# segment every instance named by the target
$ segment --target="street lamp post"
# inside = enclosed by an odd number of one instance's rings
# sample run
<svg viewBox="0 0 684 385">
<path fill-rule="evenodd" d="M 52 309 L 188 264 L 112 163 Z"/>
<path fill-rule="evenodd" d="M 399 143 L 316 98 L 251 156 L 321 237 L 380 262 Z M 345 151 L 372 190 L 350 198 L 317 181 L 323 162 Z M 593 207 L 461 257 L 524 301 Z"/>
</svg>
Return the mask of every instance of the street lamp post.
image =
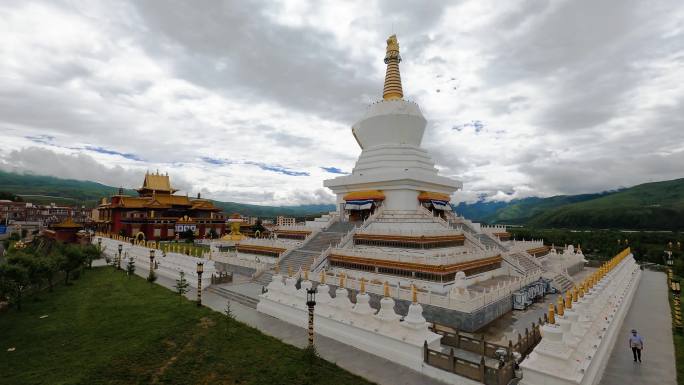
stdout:
<svg viewBox="0 0 684 385">
<path fill-rule="evenodd" d="M 314 345 L 314 308 L 316 304 L 315 300 L 315 296 L 317 292 L 317 288 L 308 288 L 307 291 L 307 300 L 306 304 L 308 308 L 308 347 L 313 349 Z"/>
<path fill-rule="evenodd" d="M 154 264 L 155 251 L 154 249 L 150 249 L 149 256 L 150 261 L 149 274 L 150 278 L 153 274 Z"/>
<path fill-rule="evenodd" d="M 197 274 L 198 278 L 197 283 L 197 306 L 201 306 L 201 302 L 202 284 L 203 263 L 204 262 L 198 262 L 197 265 Z"/>
<path fill-rule="evenodd" d="M 121 244 L 122 243 L 118 244 L 118 251 L 117 266 L 117 270 L 121 270 L 121 261 L 123 245 Z"/>
</svg>

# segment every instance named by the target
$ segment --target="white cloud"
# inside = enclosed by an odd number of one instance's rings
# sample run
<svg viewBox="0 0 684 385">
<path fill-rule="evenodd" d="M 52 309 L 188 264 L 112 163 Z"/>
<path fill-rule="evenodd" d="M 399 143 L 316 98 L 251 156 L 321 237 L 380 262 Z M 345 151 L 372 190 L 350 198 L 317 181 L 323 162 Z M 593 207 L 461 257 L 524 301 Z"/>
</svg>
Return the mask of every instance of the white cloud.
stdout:
<svg viewBox="0 0 684 385">
<path fill-rule="evenodd" d="M 455 3 L 378 1 L 336 2 L 281 1 L 277 2 L 164 2 L 81 3 L 40 1 L 3 3 L 0 12 L 0 164 L 6 169 L 93 180 L 136 188 L 146 169 L 166 171 L 191 194 L 201 190 L 212 198 L 262 204 L 330 203 L 333 197 L 322 188 L 322 180 L 331 177 L 321 166 L 350 170 L 359 152 L 349 129 L 368 101 L 380 97 L 383 73 L 384 39 L 395 29 L 402 48 L 402 75 L 406 97 L 418 101 L 430 123 L 424 141 L 444 174 L 464 180 L 464 189 L 457 199 L 510 199 L 536 195 L 589 192 L 682 176 L 678 166 L 684 150 L 684 6 L 676 0 L 648 2 L 610 0 L 599 5 L 568 1 L 501 2 L 473 0 Z"/>
</svg>

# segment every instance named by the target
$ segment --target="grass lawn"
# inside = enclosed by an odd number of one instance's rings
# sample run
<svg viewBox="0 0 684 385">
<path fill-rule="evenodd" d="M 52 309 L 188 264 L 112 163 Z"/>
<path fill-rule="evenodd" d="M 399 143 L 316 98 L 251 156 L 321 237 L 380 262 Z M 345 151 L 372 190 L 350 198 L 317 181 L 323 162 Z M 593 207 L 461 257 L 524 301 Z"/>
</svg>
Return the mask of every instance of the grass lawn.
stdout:
<svg viewBox="0 0 684 385">
<path fill-rule="evenodd" d="M 233 384 L 370 384 L 363 379 L 319 358 L 311 358 L 302 350 L 265 335 L 253 328 L 189 301 L 158 285 L 151 285 L 137 275 L 130 278 L 108 267 L 90 270 L 72 285 L 56 287 L 54 292 L 26 299 L 22 311 L 11 310 L 0 315 L 0 384 Z M 17 348 L 12 353 L 6 350 L 12 347 Z"/>
</svg>

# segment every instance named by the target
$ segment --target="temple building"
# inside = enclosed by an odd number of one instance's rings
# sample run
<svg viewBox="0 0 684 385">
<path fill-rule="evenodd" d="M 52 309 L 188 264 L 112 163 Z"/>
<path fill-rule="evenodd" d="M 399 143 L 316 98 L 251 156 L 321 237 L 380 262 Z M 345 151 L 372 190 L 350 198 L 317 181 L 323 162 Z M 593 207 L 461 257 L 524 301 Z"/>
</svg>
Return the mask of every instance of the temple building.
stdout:
<svg viewBox="0 0 684 385">
<path fill-rule="evenodd" d="M 137 190 L 138 196 L 127 196 L 121 188 L 118 193 L 108 199 L 104 197 L 98 208 L 98 217 L 97 226 L 99 232 L 121 235 L 142 240 L 165 240 L 176 239 L 180 233 L 190 230 L 199 238 L 219 237 L 225 233 L 226 227 L 226 220 L 220 209 L 209 200 L 201 198 L 199 193 L 195 199 L 180 195 L 174 195 L 177 190 L 172 188 L 170 182 L 168 174 L 164 175 L 158 173 L 146 173 L 142 188 Z"/>
</svg>

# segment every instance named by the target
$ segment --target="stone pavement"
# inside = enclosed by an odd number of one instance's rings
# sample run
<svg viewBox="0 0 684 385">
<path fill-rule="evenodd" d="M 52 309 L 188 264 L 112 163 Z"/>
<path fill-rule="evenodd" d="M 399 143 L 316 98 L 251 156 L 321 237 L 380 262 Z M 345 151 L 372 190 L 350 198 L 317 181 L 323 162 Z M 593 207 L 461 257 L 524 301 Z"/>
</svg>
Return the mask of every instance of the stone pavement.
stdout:
<svg viewBox="0 0 684 385">
<path fill-rule="evenodd" d="M 676 385 L 676 374 L 671 315 L 668 299 L 668 291 L 665 273 L 644 270 L 637 291 L 620 331 L 620 334 L 611 354 L 600 385 L 620 385 L 643 384 Z M 627 344 L 631 329 L 637 329 L 644 339 L 644 347 L 641 364 L 633 362 L 632 352 Z"/>
<path fill-rule="evenodd" d="M 397 364 L 331 339 L 321 336 L 316 336 L 316 350 L 322 358 L 339 366 L 370 381 L 384 385 L 444 385 L 444 383 L 423 375 L 404 366 Z M 265 334 L 275 337 L 286 343 L 302 348 L 307 344 L 307 330 L 290 324 L 270 316 L 258 312 L 254 309 L 232 301 L 229 308 L 236 319 L 258 329 Z M 228 300 L 214 293 L 203 291 L 202 296 L 202 304 L 218 312 L 224 312 Z M 164 287 L 174 290 L 175 280 L 169 278 L 158 276 L 156 283 Z M 139 266 L 134 273 L 142 277 L 146 277 L 149 269 Z M 195 300 L 197 295 L 196 290 L 192 289 L 185 295 L 190 299 Z"/>
</svg>

